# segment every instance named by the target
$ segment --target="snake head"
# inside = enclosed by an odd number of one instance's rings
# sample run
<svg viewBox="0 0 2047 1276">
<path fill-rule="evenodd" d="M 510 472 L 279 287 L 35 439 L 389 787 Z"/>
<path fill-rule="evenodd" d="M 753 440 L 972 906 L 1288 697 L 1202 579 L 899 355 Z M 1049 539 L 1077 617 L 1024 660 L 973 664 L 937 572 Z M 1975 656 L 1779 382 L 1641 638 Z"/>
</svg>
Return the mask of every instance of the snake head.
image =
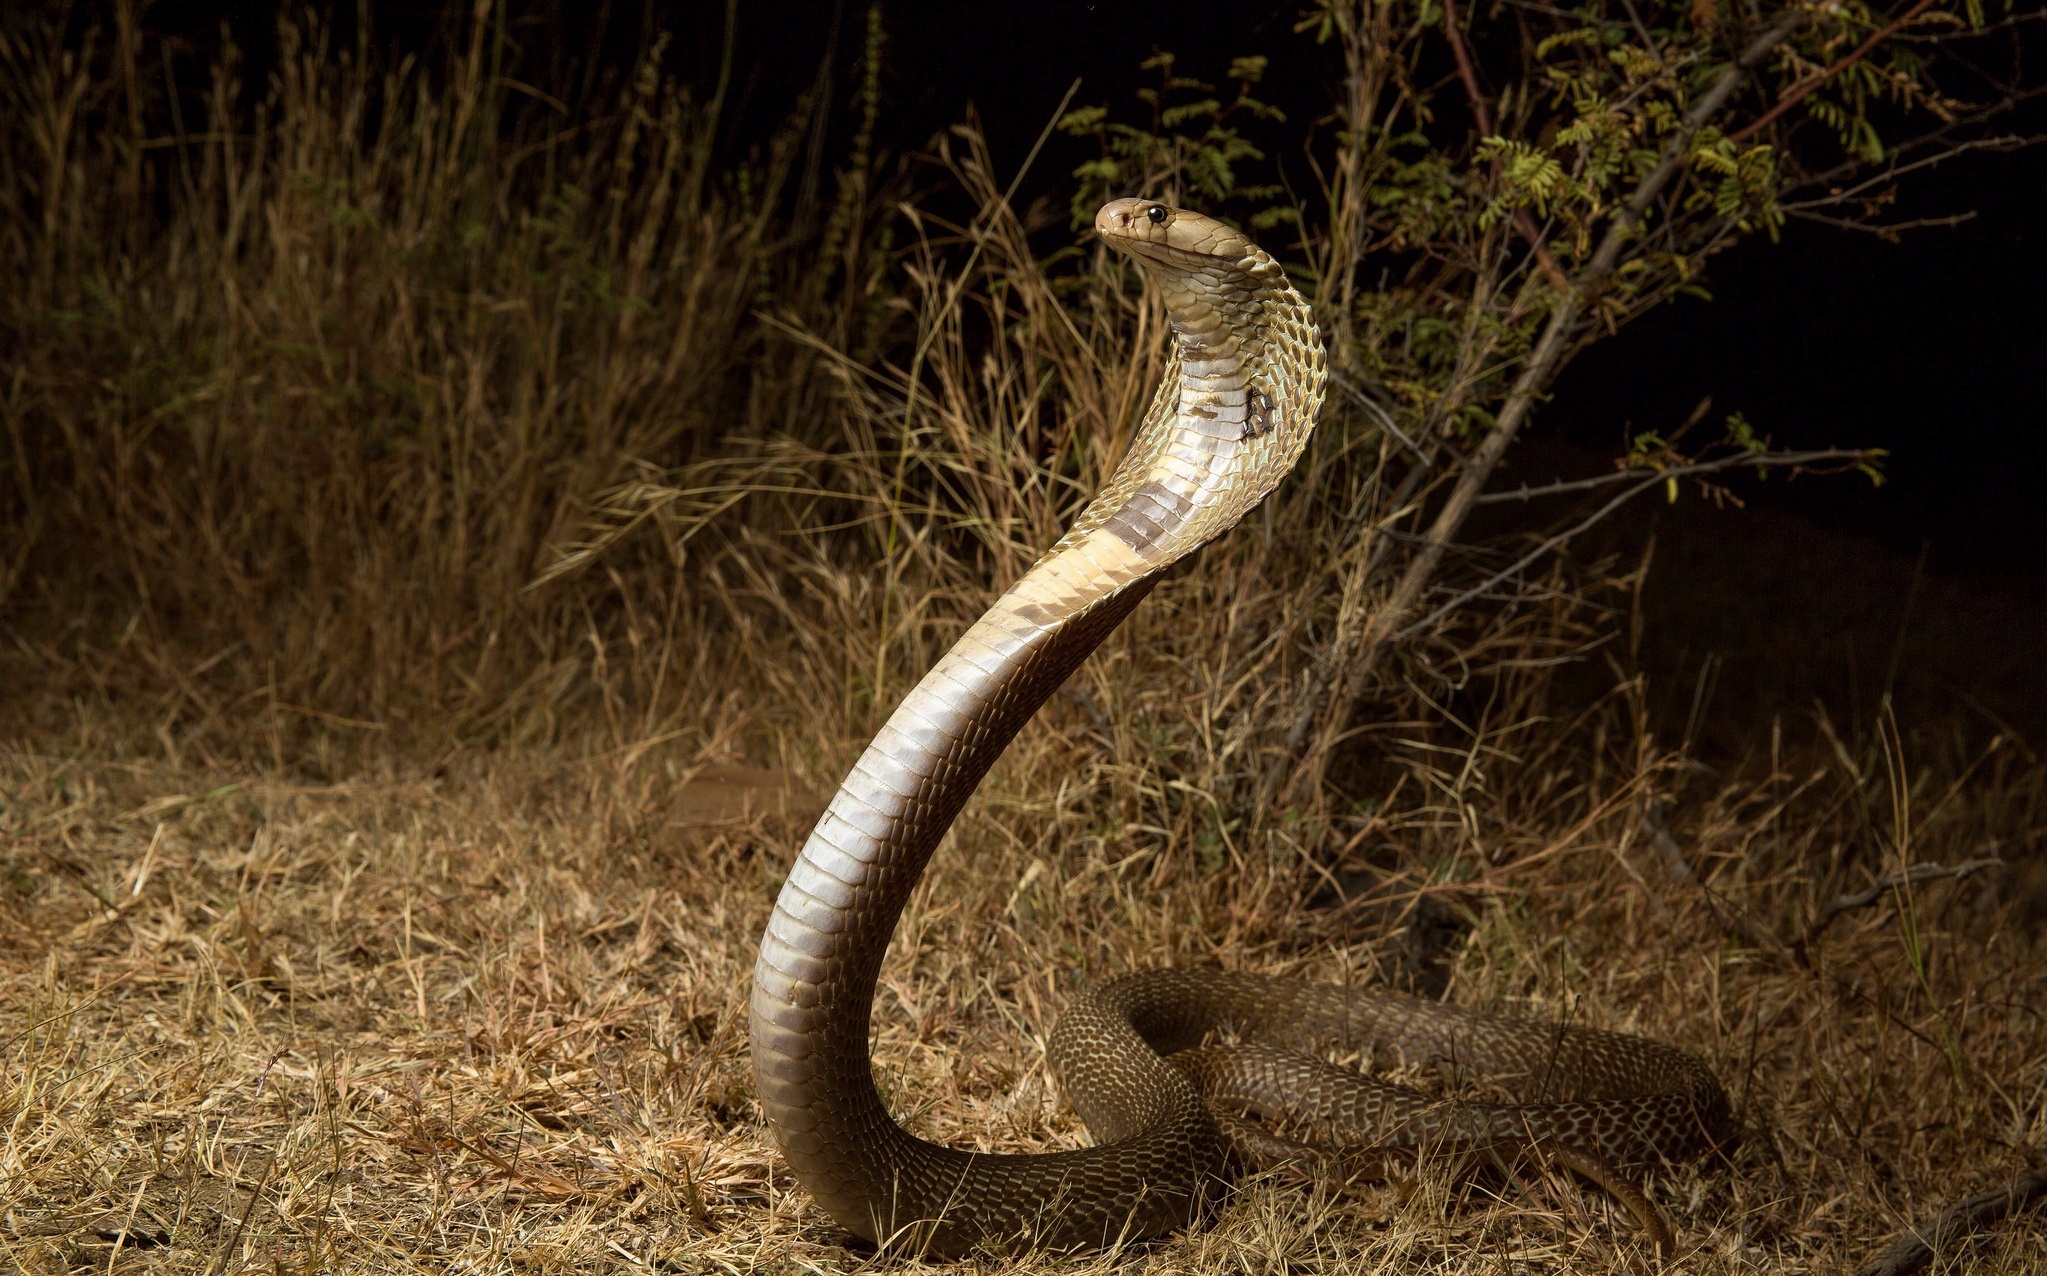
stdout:
<svg viewBox="0 0 2047 1276">
<path fill-rule="evenodd" d="M 1121 467 L 1069 536 L 1101 526 L 1115 531 L 1150 559 L 1166 560 L 1182 555 L 1227 529 L 1275 488 L 1304 448 L 1323 401 L 1327 356 L 1310 308 L 1276 261 L 1237 229 L 1208 216 L 1152 199 L 1123 198 L 1102 206 L 1093 224 L 1102 241 L 1133 258 L 1159 287 L 1176 337 L 1175 360 Z"/>
<path fill-rule="evenodd" d="M 1095 219 L 1095 231 L 1109 244 L 1147 263 L 1179 270 L 1193 270 L 1236 267 L 1249 269 L 1260 258 L 1277 274 L 1277 267 L 1242 233 L 1213 218 L 1151 199 L 1127 198 L 1111 201 L 1099 210 Z"/>
</svg>

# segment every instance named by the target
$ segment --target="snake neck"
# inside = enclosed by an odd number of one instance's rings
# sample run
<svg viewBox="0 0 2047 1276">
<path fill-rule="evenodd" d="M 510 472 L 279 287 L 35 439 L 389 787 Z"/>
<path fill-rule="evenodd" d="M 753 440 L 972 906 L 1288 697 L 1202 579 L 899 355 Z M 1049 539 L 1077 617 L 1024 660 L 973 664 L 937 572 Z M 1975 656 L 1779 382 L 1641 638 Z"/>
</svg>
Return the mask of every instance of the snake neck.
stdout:
<svg viewBox="0 0 2047 1276">
<path fill-rule="evenodd" d="M 784 884 L 760 945 L 750 1008 L 755 1077 L 763 1113 L 789 1165 L 826 1210 L 856 1232 L 881 1240 L 901 1218 L 943 1213 L 968 1174 L 1029 1174 L 916 1140 L 895 1123 L 875 1089 L 868 1050 L 873 995 L 882 959 L 908 897 L 962 806 L 1017 731 L 1145 595 L 1165 568 L 1233 525 L 1292 468 L 1323 396 L 1323 357 L 1306 304 L 1267 256 L 1244 244 L 1233 254 L 1146 262 L 1162 286 L 1175 335 L 1174 363 L 1122 463 L 1065 536 L 975 624 L 908 695 L 858 760 L 816 826 Z M 1012 1176 L 1010 1196 L 1026 1200 L 1049 1184 Z"/>
<path fill-rule="evenodd" d="M 1258 260 L 1221 284 L 1168 280 L 1162 286 L 1174 340 L 1171 362 L 1150 410 L 1122 465 L 1049 556 L 1056 555 L 1099 531 L 1109 531 L 1156 572 L 1231 528 L 1295 464 L 1323 398 L 1327 373 L 1309 305 L 1261 253 Z"/>
<path fill-rule="evenodd" d="M 913 689 L 859 758 L 807 841 L 778 898 L 755 964 L 751 1034 L 761 1104 L 783 1153 L 821 1202 L 843 1221 L 869 1211 L 876 1183 L 887 1181 L 887 1146 L 907 1141 L 875 1090 L 868 1051 L 873 994 L 882 958 L 907 899 L 961 807 L 1020 727 L 1147 592 L 1151 582 L 1143 561 L 1111 533 L 1099 532 L 1040 563 L 997 601 Z"/>
<path fill-rule="evenodd" d="M 1134 605 L 1162 569 L 1222 529 L 1204 519 L 1244 458 L 1259 406 L 1241 340 L 1218 308 L 1168 291 L 1178 364 L 1116 478 L 1063 539 L 983 615 L 907 696 L 852 769 L 810 836 L 782 890 L 759 952 L 753 1000 L 754 1048 L 762 1101 L 785 1152 L 799 1168 L 812 1145 L 836 1154 L 817 1126 L 893 1127 L 874 1088 L 868 1049 L 872 995 L 884 951 L 910 893 L 965 800 L 1017 731 Z"/>
</svg>

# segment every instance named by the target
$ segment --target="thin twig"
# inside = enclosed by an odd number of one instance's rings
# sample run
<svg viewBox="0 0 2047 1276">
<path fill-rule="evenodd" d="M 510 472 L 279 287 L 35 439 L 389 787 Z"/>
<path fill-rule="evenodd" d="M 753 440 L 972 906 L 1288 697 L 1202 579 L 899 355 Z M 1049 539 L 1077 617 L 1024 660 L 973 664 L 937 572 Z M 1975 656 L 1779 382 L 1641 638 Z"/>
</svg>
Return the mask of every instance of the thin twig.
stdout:
<svg viewBox="0 0 2047 1276">
<path fill-rule="evenodd" d="M 1495 134 L 1490 112 L 1462 37 L 1453 0 L 1443 0 L 1445 32 L 1452 48 L 1460 79 L 1472 107 L 1481 138 Z M 1524 207 L 1515 211 L 1513 220 L 1518 231 L 1529 244 L 1540 268 L 1552 286 L 1560 293 L 1567 293 L 1570 287 L 1569 279 L 1550 254 L 1538 228 Z M 1501 166 L 1496 160 L 1493 167 L 1496 177 Z"/>
<path fill-rule="evenodd" d="M 1392 414 L 1382 405 L 1372 398 L 1343 371 L 1332 368 L 1329 373 L 1330 382 L 1372 417 L 1378 425 L 1399 442 L 1424 467 L 1433 465 L 1434 451 L 1426 451 L 1400 429 Z"/>
<path fill-rule="evenodd" d="M 1960 881 L 1977 872 L 2003 865 L 2005 861 L 1995 855 L 1968 860 L 1950 867 L 1934 862 L 1918 863 L 1883 875 L 1864 890 L 1837 895 L 1811 924 L 1800 942 L 1802 946 L 1810 943 L 1840 914 L 1876 903 L 1897 889 L 1922 882 L 1946 878 Z"/>
<path fill-rule="evenodd" d="M 1929 228 L 1951 228 L 1974 220 L 1978 215 L 1975 209 L 1945 216 L 1926 217 L 1891 223 L 1870 223 L 1805 211 L 1789 211 L 1787 215 L 1801 219 L 1856 232 L 1872 234 L 1887 241 L 1895 241 L 1901 232 Z"/>
<path fill-rule="evenodd" d="M 1936 34 L 1916 34 L 1908 33 L 1898 37 L 1900 43 L 1922 43 L 1941 44 L 1963 39 L 1980 39 L 1988 34 L 2017 27 L 2027 23 L 2047 20 L 2047 9 L 2034 12 L 2013 14 L 2001 20 L 1983 22 L 1981 26 L 1959 30 L 1952 29 Z"/>
<path fill-rule="evenodd" d="M 1489 476 L 1504 455 L 1569 348 L 1586 305 L 1607 284 L 1650 207 L 1683 165 L 1699 129 L 1724 108 L 1737 87 L 1770 52 L 1809 19 L 1801 8 L 1787 14 L 1756 37 L 1695 102 L 1663 144 L 1658 161 L 1618 210 L 1584 269 L 1562 295 L 1507 396 L 1493 426 L 1470 455 L 1458 481 L 1391 594 L 1356 641 L 1350 659 L 1341 652 L 1331 664 L 1336 680 L 1345 684 L 1338 695 L 1325 695 L 1329 685 L 1321 681 L 1305 699 L 1288 734 L 1289 751 L 1299 751 L 1317 719 L 1323 719 L 1322 740 L 1330 740 L 1363 699 L 1377 656 L 1421 598 Z M 1293 792 L 1319 785 L 1329 750 L 1318 747 L 1287 783 Z"/>
<path fill-rule="evenodd" d="M 1493 130 L 1489 108 L 1477 80 L 1475 71 L 1462 37 L 1453 0 L 1444 0 L 1444 22 L 1446 34 L 1451 45 L 1459 76 L 1474 112 L 1475 119 L 1482 137 L 1493 135 Z"/>
<path fill-rule="evenodd" d="M 1794 943 L 1787 943 L 1771 928 L 1704 879 L 1692 874 L 1664 820 L 1660 800 L 1654 800 L 1645 812 L 1644 824 L 1658 841 L 1669 840 L 1665 854 L 1674 858 L 1724 931 L 1742 939 L 1786 970 L 1801 970 L 1823 986 L 1847 996 L 1885 1017 L 1889 1022 L 1930 1047 L 1938 1044 L 1889 1006 L 1854 983 L 1821 969 L 1813 962 L 1809 944 L 1816 931 L 1810 929 Z M 1975 1198 L 1975 1202 L 1965 1202 L 1961 1209 L 1990 1198 Z M 1857 1276 L 1871 1276 L 1876 1270 L 1872 1267 Z M 1918 866 L 1926 877 L 1942 875 L 1923 871 L 1926 866 Z M 1970 871 L 1982 865 L 1972 863 Z"/>
<path fill-rule="evenodd" d="M 1894 165 L 1885 169 L 1885 175 L 1910 171 L 1894 163 L 1909 156 L 1919 157 L 1911 167 L 1938 162 L 1974 149 L 2022 149 L 2047 139 L 2037 135 L 2002 135 L 1998 137 L 1952 140 L 1966 130 L 1988 125 L 1991 121 L 2016 114 L 2020 108 L 2047 95 L 2047 83 L 2008 92 L 2001 98 L 1943 123 L 1940 127 L 1896 143 L 1888 149 Z M 1863 161 L 1851 156 L 1825 169 L 1799 174 L 1788 191 L 1827 190 L 1829 199 L 1841 181 L 1866 169 Z M 1844 192 L 1844 196 L 1887 178 L 1877 174 Z"/>
<path fill-rule="evenodd" d="M 1652 50 L 1656 47 L 1654 40 L 1631 0 L 1622 0 L 1623 6 L 1626 10 L 1636 33 L 1642 39 L 1645 50 Z"/>
<path fill-rule="evenodd" d="M 1391 635 L 1391 641 L 1400 642 L 1425 631 L 1445 615 L 1516 575 L 1541 557 L 1561 547 L 1603 520 L 1628 501 L 1660 484 L 1661 476 L 1654 476 L 1640 482 L 1612 498 L 1584 520 L 1547 538 L 1508 566 L 1489 576 L 1478 585 L 1458 593 L 1420 619 Z"/>
<path fill-rule="evenodd" d="M 1932 5 L 1935 0 L 1918 0 L 1911 9 L 1872 35 L 1852 52 L 1819 73 L 1793 86 L 1778 103 L 1753 122 L 1729 136 L 1729 141 L 1736 143 L 1743 142 L 1816 90 L 1862 59 L 1875 47 Z"/>
<path fill-rule="evenodd" d="M 1756 468 L 1798 467 L 1832 461 L 1869 461 L 1873 453 L 1860 449 L 1828 449 L 1801 453 L 1742 453 L 1657 471 L 1651 477 L 1671 480 L 1750 466 Z M 1537 487 L 1522 486 L 1516 490 L 1487 493 L 1474 498 L 1473 505 L 1512 501 L 1526 501 L 1559 494 L 1589 490 L 1649 475 L 1644 469 L 1630 468 L 1579 480 L 1561 481 Z"/>
<path fill-rule="evenodd" d="M 1809 200 L 1782 202 L 1779 207 L 1788 213 L 1852 202 L 1871 188 L 1889 183 L 1915 170 L 1934 166 L 1967 153 L 1980 150 L 2005 152 L 2023 149 L 2047 139 L 2005 134 L 1993 137 L 1964 140 L 1938 152 L 1901 163 L 1904 153 L 1903 145 L 1892 152 L 1891 161 L 1884 170 L 1845 188 L 1830 191 L 1825 196 Z M 1831 173 L 1813 174 L 1808 180 L 1815 184 L 1826 184 Z"/>
<path fill-rule="evenodd" d="M 1473 587 L 1458 594 L 1392 636 L 1397 643 L 1425 631 L 1438 620 L 1533 564 L 1539 558 L 1560 548 L 1599 523 L 1632 498 L 1684 475 L 1736 468 L 1740 465 L 1794 465 L 1810 463 L 1811 459 L 1870 459 L 1870 451 L 1836 449 L 1806 454 L 1745 454 L 1663 471 L 1650 471 L 1631 487 L 1612 498 L 1579 523 L 1549 537 L 1514 562 Z M 1525 490 L 1529 498 L 1559 491 L 1589 488 L 1644 475 L 1643 469 L 1627 469 L 1613 475 Z M 1525 499 L 1520 492 L 1493 494 L 1494 499 Z M 1487 500 L 1483 496 L 1472 499 L 1473 506 Z"/>
<path fill-rule="evenodd" d="M 1785 943 L 1772 929 L 1751 915 L 1747 910 L 1703 879 L 1691 868 L 1669 826 L 1662 796 L 1652 796 L 1645 806 L 1642 823 L 1653 845 L 1664 858 L 1667 871 L 1675 881 L 1693 886 L 1725 931 L 1737 935 L 1759 950 L 1767 953 L 1787 966 L 1805 966 L 1802 952 Z"/>
</svg>

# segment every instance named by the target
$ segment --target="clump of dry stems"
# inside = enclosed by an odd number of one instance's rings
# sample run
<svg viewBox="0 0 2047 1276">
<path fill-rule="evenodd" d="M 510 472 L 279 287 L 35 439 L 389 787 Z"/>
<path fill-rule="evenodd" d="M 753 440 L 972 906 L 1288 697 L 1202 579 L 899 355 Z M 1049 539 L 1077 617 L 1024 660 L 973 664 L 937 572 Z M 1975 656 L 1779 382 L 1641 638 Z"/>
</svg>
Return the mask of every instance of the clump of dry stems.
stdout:
<svg viewBox="0 0 2047 1276">
<path fill-rule="evenodd" d="M 0 1264 L 24 1271 L 818 1271 L 862 1266 L 771 1154 L 752 1102 L 743 1013 L 754 940 L 813 811 L 884 712 L 1105 474 L 1143 408 L 1164 354 L 1160 312 L 1106 261 L 1056 277 L 1041 264 L 1048 223 L 1013 213 L 970 130 L 947 153 L 972 221 L 888 206 L 856 176 L 791 212 L 801 151 L 787 141 L 736 178 L 711 162 L 716 109 L 646 69 L 573 127 L 509 96 L 475 44 L 443 75 L 378 71 L 294 28 L 262 109 L 246 115 L 231 60 L 215 69 L 206 120 L 167 144 L 122 128 L 154 93 L 128 26 L 81 50 L 35 29 L 6 35 L 10 165 L 0 184 L 8 340 L 7 691 L 0 763 Z M 1386 455 L 1371 432 L 1332 430 L 1273 504 L 1168 582 L 1019 740 L 942 851 L 884 969 L 875 1052 L 895 1110 L 923 1135 L 985 1148 L 1071 1147 L 1085 1137 L 1046 1077 L 1040 1042 L 1077 983 L 1168 961 L 1410 983 L 1469 1004 L 1644 1032 L 1701 1050 L 1726 1079 L 1753 1133 L 1732 1162 L 1673 1168 L 1654 1187 L 1681 1223 L 1683 1271 L 1835 1270 L 1958 1196 L 2007 1180 L 2047 1149 L 2047 956 L 2040 943 L 2043 768 L 2018 740 L 1958 752 L 1897 730 L 1842 740 L 1822 722 L 1716 770 L 1658 742 L 1645 676 L 1614 656 L 1607 695 L 1561 696 L 1558 662 L 1600 660 L 1641 578 L 1587 568 L 1447 620 L 1405 655 L 1313 801 L 1261 806 L 1295 708 L 1323 511 L 1371 485 Z M 1254 1181 L 1195 1232 L 1096 1259 L 988 1258 L 989 1267 L 1187 1271 L 1625 1270 L 1642 1258 L 1610 1203 L 1562 1179 L 1452 1181 L 1427 1169 L 1383 1191 L 1341 1194 Z M 1951 1270 L 2027 1271 L 2047 1234 L 2037 1214 L 1940 1256 Z"/>
</svg>

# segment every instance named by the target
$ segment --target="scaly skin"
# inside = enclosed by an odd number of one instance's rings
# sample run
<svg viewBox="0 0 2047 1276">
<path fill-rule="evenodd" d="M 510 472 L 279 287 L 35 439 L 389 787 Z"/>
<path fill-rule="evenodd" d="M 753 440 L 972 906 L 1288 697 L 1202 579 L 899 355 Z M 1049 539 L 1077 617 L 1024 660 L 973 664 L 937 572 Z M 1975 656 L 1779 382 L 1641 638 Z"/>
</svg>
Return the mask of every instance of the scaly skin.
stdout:
<svg viewBox="0 0 2047 1276">
<path fill-rule="evenodd" d="M 1235 524 L 1285 477 L 1306 444 L 1324 396 L 1325 354 L 1307 305 L 1272 259 L 1227 225 L 1152 201 L 1121 199 L 1102 208 L 1094 226 L 1105 241 L 1135 258 L 1162 290 L 1176 339 L 1173 360 L 1126 459 L 1067 534 L 990 608 L 908 695 L 852 769 L 802 850 L 760 943 L 750 1013 L 757 1088 L 773 1136 L 798 1178 L 839 1222 L 865 1239 L 945 1255 L 1016 1241 L 1068 1250 L 1164 1232 L 1193 1218 L 1225 1170 L 1230 1147 L 1191 1076 L 1218 1087 L 1223 1101 L 1241 1108 L 1292 1111 L 1331 1123 L 1345 1103 L 1392 1133 L 1480 1146 L 1506 1139 L 1584 1138 L 1587 1150 L 1630 1160 L 1638 1150 L 1681 1152 L 1725 1114 L 1717 1083 L 1686 1054 L 1632 1038 L 1552 1029 L 1389 995 L 1209 973 L 1163 971 L 1116 981 L 1079 1002 L 1054 1033 L 1052 1063 L 1100 1145 L 1045 1155 L 977 1155 L 917 1140 L 894 1122 L 874 1089 L 867 1046 L 876 974 L 904 903 L 957 812 L 1016 732 L 1173 564 Z M 1273 1088 L 1300 1070 L 1210 1049 L 1167 1062 L 1215 1028 L 1294 1038 L 1310 1023 L 1328 1037 L 1539 1072 L 1544 1059 L 1565 1059 L 1578 1102 L 1487 1111 L 1474 1105 L 1398 1104 Z"/>
</svg>

